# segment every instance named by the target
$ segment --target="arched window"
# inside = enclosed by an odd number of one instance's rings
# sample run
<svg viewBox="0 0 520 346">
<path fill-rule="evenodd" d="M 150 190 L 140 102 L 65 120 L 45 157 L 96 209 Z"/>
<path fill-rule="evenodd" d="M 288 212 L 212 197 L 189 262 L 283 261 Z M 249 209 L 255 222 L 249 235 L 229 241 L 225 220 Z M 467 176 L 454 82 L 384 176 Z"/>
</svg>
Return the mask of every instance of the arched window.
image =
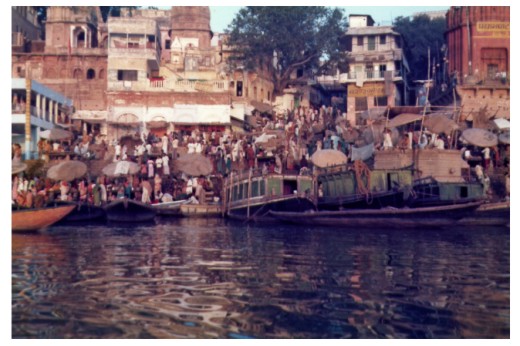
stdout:
<svg viewBox="0 0 520 346">
<path fill-rule="evenodd" d="M 86 79 L 89 80 L 94 79 L 95 77 L 95 73 L 94 69 L 89 69 L 87 70 Z"/>
<path fill-rule="evenodd" d="M 75 70 L 74 68 L 73 77 L 75 79 L 82 79 L 82 74 L 83 76 L 82 70 L 78 68 L 76 68 Z"/>
<path fill-rule="evenodd" d="M 100 79 L 104 79 L 105 77 L 105 73 L 104 69 L 101 69 L 98 74 L 98 78 Z"/>
</svg>

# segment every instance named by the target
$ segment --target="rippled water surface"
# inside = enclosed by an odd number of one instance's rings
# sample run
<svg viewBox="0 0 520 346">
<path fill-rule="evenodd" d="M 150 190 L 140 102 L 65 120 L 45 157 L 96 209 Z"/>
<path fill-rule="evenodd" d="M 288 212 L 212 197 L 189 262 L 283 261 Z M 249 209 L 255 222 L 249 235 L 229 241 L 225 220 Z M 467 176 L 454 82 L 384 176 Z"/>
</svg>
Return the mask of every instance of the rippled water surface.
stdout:
<svg viewBox="0 0 520 346">
<path fill-rule="evenodd" d="M 348 230 L 278 225 L 272 226 L 248 226 L 223 220 L 170 219 L 153 225 L 133 226 L 56 226 L 45 232 L 12 235 L 12 338 L 510 338 L 510 247 L 509 228 L 438 230 Z"/>
</svg>

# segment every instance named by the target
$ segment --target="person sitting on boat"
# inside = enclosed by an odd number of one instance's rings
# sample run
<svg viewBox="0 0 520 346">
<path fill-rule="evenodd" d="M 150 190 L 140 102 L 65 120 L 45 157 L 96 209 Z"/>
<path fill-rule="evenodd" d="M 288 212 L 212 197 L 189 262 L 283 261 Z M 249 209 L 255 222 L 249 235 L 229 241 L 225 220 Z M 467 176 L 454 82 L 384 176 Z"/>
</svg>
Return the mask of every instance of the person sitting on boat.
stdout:
<svg viewBox="0 0 520 346">
<path fill-rule="evenodd" d="M 393 145 L 391 135 L 391 131 L 387 129 L 384 133 L 383 136 L 383 150 L 388 150 L 393 148 Z"/>
<path fill-rule="evenodd" d="M 440 150 L 444 150 L 445 148 L 445 143 L 442 137 L 440 136 L 439 136 L 435 139 L 434 144 L 434 148 Z"/>
</svg>

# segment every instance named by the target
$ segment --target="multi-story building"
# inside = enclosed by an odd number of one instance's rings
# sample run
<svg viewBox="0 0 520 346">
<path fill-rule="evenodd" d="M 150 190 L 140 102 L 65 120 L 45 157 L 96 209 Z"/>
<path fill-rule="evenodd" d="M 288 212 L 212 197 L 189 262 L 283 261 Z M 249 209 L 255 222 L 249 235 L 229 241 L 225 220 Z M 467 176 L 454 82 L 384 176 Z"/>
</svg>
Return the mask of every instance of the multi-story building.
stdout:
<svg viewBox="0 0 520 346">
<path fill-rule="evenodd" d="M 509 118 L 510 87 L 510 6 L 455 6 L 450 8 L 447 14 L 447 26 L 446 37 L 448 49 L 448 70 L 456 87 L 457 92 L 461 99 L 461 120 L 473 120 L 474 125 L 484 124 L 493 117 L 502 117 Z"/>
<path fill-rule="evenodd" d="M 70 114 L 72 107 L 72 101 L 61 94 L 33 80 L 22 78 L 13 78 L 11 82 L 12 98 L 12 117 L 11 115 L 12 143 L 19 143 L 23 149 L 25 159 L 35 158 L 37 150 L 37 142 L 40 137 L 40 131 L 51 129 L 57 126 L 67 127 L 70 122 Z"/>
<path fill-rule="evenodd" d="M 47 21 L 45 27 L 45 41 L 24 52 L 13 52 L 12 77 L 29 77 L 53 88 L 74 100 L 75 112 L 72 118 L 77 130 L 99 131 L 110 139 L 128 134 L 151 131 L 160 134 L 173 130 L 189 130 L 196 127 L 204 129 L 223 129 L 242 122 L 252 100 L 260 101 L 271 98 L 273 87 L 263 71 L 228 70 L 226 60 L 230 50 L 219 36 L 213 34 L 210 28 L 210 13 L 208 7 L 194 6 L 173 7 L 169 10 L 122 9 L 121 17 L 109 17 L 106 23 L 102 22 L 99 7 L 72 7 L 56 6 L 47 8 Z"/>
<path fill-rule="evenodd" d="M 374 22 L 370 15 L 349 15 L 349 27 L 346 33 L 347 50 L 346 54 L 350 72 L 339 75 L 339 82 L 347 86 L 347 118 L 351 124 L 359 123 L 359 119 L 356 118 L 361 112 L 375 107 L 404 105 L 408 104 L 406 89 L 407 85 L 405 76 L 409 68 L 403 50 L 403 42 L 400 34 L 393 30 L 393 26 L 374 26 Z"/>
</svg>

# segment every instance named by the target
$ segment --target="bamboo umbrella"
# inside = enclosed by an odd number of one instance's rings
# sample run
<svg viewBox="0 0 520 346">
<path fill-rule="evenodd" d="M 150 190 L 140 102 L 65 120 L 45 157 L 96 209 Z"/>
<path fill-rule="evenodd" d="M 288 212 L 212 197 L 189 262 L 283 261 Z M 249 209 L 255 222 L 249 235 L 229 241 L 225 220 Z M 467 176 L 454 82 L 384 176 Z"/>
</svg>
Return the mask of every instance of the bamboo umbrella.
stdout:
<svg viewBox="0 0 520 346">
<path fill-rule="evenodd" d="M 56 181 L 60 180 L 71 181 L 75 179 L 79 178 L 85 175 L 87 171 L 87 167 L 85 163 L 75 160 L 61 162 L 49 168 L 47 172 L 47 177 Z"/>
</svg>

